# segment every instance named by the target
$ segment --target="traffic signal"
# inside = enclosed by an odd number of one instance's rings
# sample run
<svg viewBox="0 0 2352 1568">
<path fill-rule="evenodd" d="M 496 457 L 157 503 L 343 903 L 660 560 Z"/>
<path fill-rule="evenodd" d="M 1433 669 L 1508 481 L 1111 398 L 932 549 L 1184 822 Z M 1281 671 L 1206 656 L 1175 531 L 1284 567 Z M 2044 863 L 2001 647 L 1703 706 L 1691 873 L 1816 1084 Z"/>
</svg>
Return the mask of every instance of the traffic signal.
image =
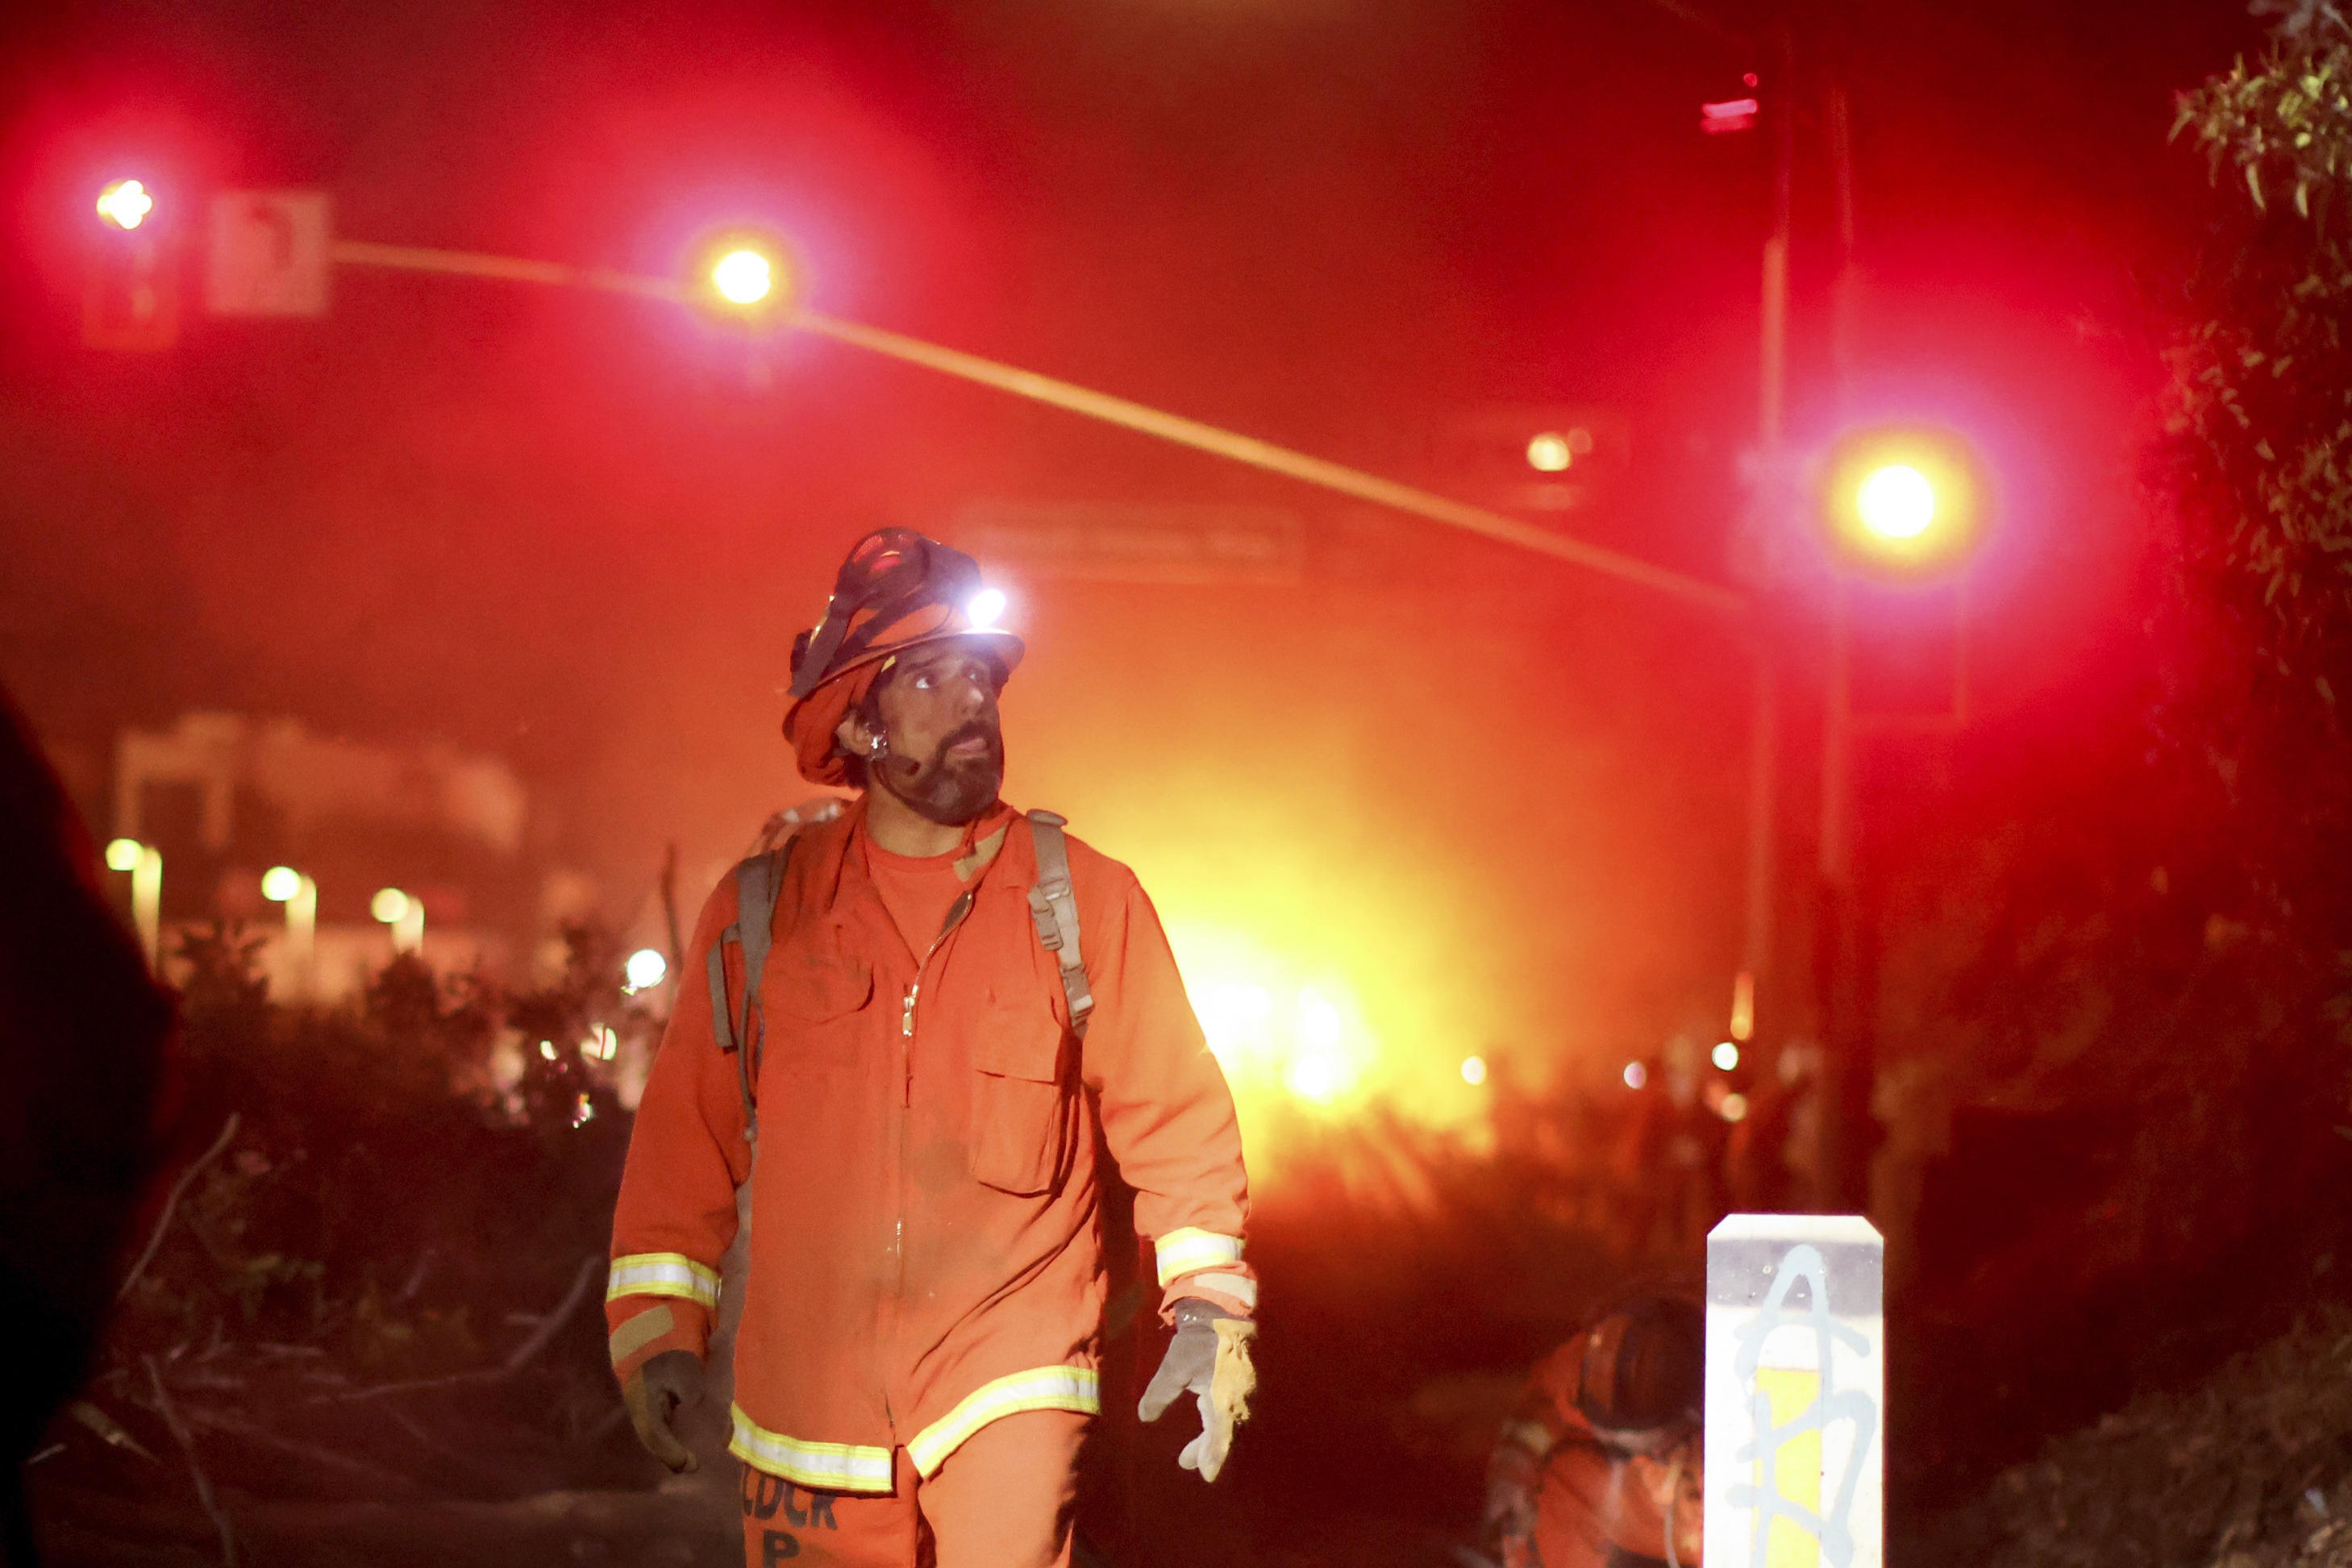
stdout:
<svg viewBox="0 0 2352 1568">
<path fill-rule="evenodd" d="M 155 204 L 142 181 L 131 179 L 112 183 L 103 188 L 95 205 L 100 218 L 116 227 L 127 231 L 140 228 Z"/>
<path fill-rule="evenodd" d="M 1558 514 L 1578 511 L 1606 497 L 1622 474 L 1631 443 L 1625 419 L 1613 411 L 1588 406 L 1552 404 L 1488 405 L 1458 413 L 1433 431 L 1430 452 L 1433 481 L 1451 493 L 1515 511 Z"/>
<path fill-rule="evenodd" d="M 169 347 L 177 338 L 179 317 L 176 214 L 165 209 L 143 181 L 131 177 L 109 183 L 98 193 L 87 242 L 82 338 L 89 347 L 111 350 L 152 351 Z"/>
<path fill-rule="evenodd" d="M 1986 520 L 1986 486 L 1976 454 L 1969 443 L 1950 432 L 1925 428 L 1883 427 L 1853 432 L 1835 444 L 1825 465 L 1820 508 L 1832 547 L 1844 564 L 1874 575 L 1914 579 L 1938 575 L 1957 569 L 1975 549 Z"/>
<path fill-rule="evenodd" d="M 1744 74 L 1741 79 L 1743 92 L 1720 99 L 1704 102 L 1700 106 L 1700 128 L 1707 136 L 1743 132 L 1756 127 L 1761 111 L 1759 73 L 1751 71 Z"/>
</svg>

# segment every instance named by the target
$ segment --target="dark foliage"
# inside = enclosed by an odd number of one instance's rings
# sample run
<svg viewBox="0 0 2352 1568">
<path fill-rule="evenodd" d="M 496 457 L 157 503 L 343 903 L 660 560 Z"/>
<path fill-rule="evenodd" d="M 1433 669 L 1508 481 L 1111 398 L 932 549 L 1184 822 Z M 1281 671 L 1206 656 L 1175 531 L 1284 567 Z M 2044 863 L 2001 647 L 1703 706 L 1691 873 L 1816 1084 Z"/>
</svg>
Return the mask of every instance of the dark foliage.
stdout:
<svg viewBox="0 0 2352 1568">
<path fill-rule="evenodd" d="M 131 1291 L 114 1338 L 121 1354 L 219 1343 L 312 1345 L 355 1367 L 414 1375 L 473 1367 L 515 1335 L 501 1315 L 553 1301 L 584 1259 L 604 1249 L 627 1128 L 602 1073 L 581 1052 L 592 1023 L 643 1031 L 594 962 L 608 942 L 576 932 L 572 967 L 551 987 L 509 998 L 477 977 L 439 977 L 413 956 L 394 960 L 348 1009 L 297 1009 L 274 1004 L 254 967 L 258 946 L 231 926 L 215 926 L 184 942 L 183 1121 L 193 1150 L 236 1113 L 237 1134 L 191 1182 L 153 1260 Z M 502 1040 L 521 1077 L 503 1092 L 491 1082 L 492 1051 Z M 552 1061 L 537 1048 L 541 1039 L 563 1041 Z"/>
</svg>

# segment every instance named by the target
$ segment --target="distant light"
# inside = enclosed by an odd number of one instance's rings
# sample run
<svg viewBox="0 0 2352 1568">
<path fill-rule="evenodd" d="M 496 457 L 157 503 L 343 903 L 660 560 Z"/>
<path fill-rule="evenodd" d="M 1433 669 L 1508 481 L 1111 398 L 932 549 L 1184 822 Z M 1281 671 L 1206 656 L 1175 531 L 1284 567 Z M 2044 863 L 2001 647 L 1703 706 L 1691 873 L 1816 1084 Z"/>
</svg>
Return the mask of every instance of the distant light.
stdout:
<svg viewBox="0 0 2352 1568">
<path fill-rule="evenodd" d="M 1719 1106 L 1719 1113 L 1724 1121 L 1735 1124 L 1743 1121 L 1748 1111 L 1748 1101 L 1743 1094 L 1733 1092 L 1724 1095 Z"/>
<path fill-rule="evenodd" d="M 660 984 L 667 976 L 667 963 L 666 956 L 658 950 L 648 947 L 639 949 L 630 954 L 625 964 L 625 976 L 627 985 L 634 990 L 646 989 Z"/>
<path fill-rule="evenodd" d="M 1625 1085 L 1630 1089 L 1638 1091 L 1645 1087 L 1648 1077 L 1646 1067 L 1640 1061 L 1626 1063 L 1622 1075 Z"/>
<path fill-rule="evenodd" d="M 1752 1038 L 1755 1027 L 1756 976 L 1752 970 L 1743 970 L 1735 978 L 1733 1000 L 1727 1031 L 1734 1042 L 1744 1042 Z"/>
<path fill-rule="evenodd" d="M 1003 615 L 1008 606 L 1007 597 L 1002 590 L 985 587 L 974 595 L 966 606 L 966 614 L 972 626 L 984 629 L 994 626 Z"/>
<path fill-rule="evenodd" d="M 557 1051 L 551 1040 L 543 1039 L 539 1044 L 540 1053 L 545 1061 L 553 1061 L 557 1060 Z"/>
<path fill-rule="evenodd" d="M 1473 1055 L 1464 1059 L 1460 1068 L 1461 1076 L 1466 1083 L 1475 1086 L 1481 1085 L 1486 1081 L 1488 1074 L 1487 1064 L 1481 1056 Z"/>
<path fill-rule="evenodd" d="M 1300 989 L 1297 995 L 1298 1028 L 1301 1040 L 1315 1052 L 1330 1055 L 1340 1040 L 1343 1031 L 1343 1021 L 1338 1009 L 1312 988 Z"/>
<path fill-rule="evenodd" d="M 145 847 L 137 840 L 127 838 L 117 838 L 109 842 L 105 850 L 105 863 L 112 870 L 119 872 L 129 872 L 136 869 Z"/>
<path fill-rule="evenodd" d="M 378 891 L 371 900 L 370 909 L 373 919 L 387 925 L 399 923 L 408 914 L 411 902 L 409 895 L 400 889 L 388 887 Z"/>
<path fill-rule="evenodd" d="M 1285 1079 L 1289 1088 L 1301 1098 L 1318 1104 L 1330 1103 L 1347 1087 L 1351 1076 L 1347 1064 L 1336 1051 L 1326 1048 L 1311 1048 L 1301 1051 L 1293 1061 Z"/>
<path fill-rule="evenodd" d="M 571 1119 L 571 1125 L 576 1129 L 593 1118 L 596 1113 L 589 1093 L 582 1092 L 576 1096 L 574 1107 Z"/>
<path fill-rule="evenodd" d="M 1227 1070 L 1237 1070 L 1245 1060 L 1265 1056 L 1273 1044 L 1269 1025 L 1274 1009 L 1274 995 L 1265 987 L 1250 983 L 1223 982 L 1205 987 L 1199 999 L 1196 1011 L 1212 1052 Z"/>
<path fill-rule="evenodd" d="M 272 902 L 286 903 L 295 899 L 301 892 L 303 881 L 301 874 L 289 867 L 281 865 L 268 869 L 261 878 L 261 890 L 265 898 Z"/>
<path fill-rule="evenodd" d="M 1740 1059 L 1740 1052 L 1737 1044 L 1730 1040 L 1725 1040 L 1716 1045 L 1711 1053 L 1711 1061 L 1718 1070 L 1727 1072 L 1737 1069 Z"/>
<path fill-rule="evenodd" d="M 1753 127 L 1760 110 L 1760 103 L 1756 98 L 1748 97 L 1735 99 L 1701 103 L 1701 130 L 1710 135 L 1744 131 Z"/>
<path fill-rule="evenodd" d="M 752 249 L 736 249 L 724 254 L 711 267 L 712 284 L 722 298 L 734 304 L 747 306 L 756 304 L 767 298 L 774 287 L 774 269 L 770 258 Z"/>
<path fill-rule="evenodd" d="M 1920 538 L 1934 522 L 1937 509 L 1934 486 L 1924 474 L 1907 464 L 1893 464 L 1874 469 L 1863 480 L 1856 494 L 1857 509 L 1864 526 L 1872 533 L 1885 539 L 1907 540 Z"/>
<path fill-rule="evenodd" d="M 105 187 L 96 203 L 96 210 L 100 216 L 116 226 L 126 231 L 138 228 L 152 210 L 155 204 L 141 181 L 133 179 L 113 183 Z"/>
<path fill-rule="evenodd" d="M 1527 460 L 1531 467 L 1541 473 L 1553 474 L 1567 471 L 1572 465 L 1574 455 L 1570 437 L 1555 432 L 1543 432 L 1530 438 L 1526 452 Z"/>
<path fill-rule="evenodd" d="M 599 1059 L 607 1061 L 613 1061 L 616 1054 L 619 1042 L 617 1033 L 611 1026 L 599 1026 L 596 1032 L 600 1043 Z"/>
</svg>

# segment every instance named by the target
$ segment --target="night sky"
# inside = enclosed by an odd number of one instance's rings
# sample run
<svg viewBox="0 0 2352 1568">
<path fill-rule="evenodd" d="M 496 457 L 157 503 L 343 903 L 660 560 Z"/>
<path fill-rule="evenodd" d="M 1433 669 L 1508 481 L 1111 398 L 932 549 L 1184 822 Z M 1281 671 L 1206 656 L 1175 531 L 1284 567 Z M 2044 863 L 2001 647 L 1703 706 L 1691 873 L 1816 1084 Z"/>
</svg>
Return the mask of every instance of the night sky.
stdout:
<svg viewBox="0 0 2352 1568">
<path fill-rule="evenodd" d="M 82 778 L 101 769 L 115 728 L 200 706 L 287 713 L 361 738 L 445 737 L 510 756 L 532 781 L 551 852 L 596 870 L 625 909 L 674 837 L 705 877 L 800 787 L 775 733 L 788 649 L 850 539 L 882 520 L 945 531 L 975 501 L 1245 503 L 1291 507 L 1307 530 L 1303 580 L 1286 588 L 1010 583 L 1033 653 L 1009 699 L 1010 791 L 1136 864 L 1177 920 L 1213 916 L 1355 976 L 1370 1009 L 1410 1024 L 1450 998 L 1452 1027 L 1487 1040 L 1626 1039 L 1715 1003 L 1735 954 L 1747 667 L 1741 640 L 1702 612 L 814 340 L 761 340 L 657 304 L 489 283 L 343 272 L 325 321 L 189 321 L 169 354 L 100 355 L 79 343 L 79 244 L 99 184 L 138 170 L 165 200 L 226 184 L 326 187 L 342 235 L 675 273 L 715 227 L 751 223 L 792 235 L 817 308 L 930 338 L 1493 505 L 1493 477 L 1450 464 L 1442 433 L 1495 403 L 1597 405 L 1624 420 L 1633 455 L 1615 488 L 1565 526 L 1628 551 L 1721 578 L 1756 420 L 1757 250 L 1766 225 L 1767 137 L 1699 135 L 1697 108 L 1769 64 L 1764 47 L 1642 1 L 1223 0 L 623 8 L 426 1 L 387 6 L 94 5 L 10 22 L 1 38 L 0 677 Z M 2140 555 L 2134 504 L 2175 277 L 2197 231 L 2203 169 L 2167 141 L 2170 96 L 2260 41 L 2235 5 L 1876 5 L 1807 16 L 1800 70 L 1852 90 L 1862 287 L 1850 415 L 1936 416 L 1975 434 L 2000 477 L 1999 530 L 1971 584 L 1981 726 L 1952 767 L 2043 769 L 2125 699 Z M 1842 416 L 1824 354 L 1832 251 L 1822 125 L 1801 123 L 1793 436 L 1818 443 Z M 1811 786 L 1802 695 L 1789 711 L 1792 801 Z M 1787 591 L 1800 625 L 1818 584 L 1801 570 Z"/>
</svg>

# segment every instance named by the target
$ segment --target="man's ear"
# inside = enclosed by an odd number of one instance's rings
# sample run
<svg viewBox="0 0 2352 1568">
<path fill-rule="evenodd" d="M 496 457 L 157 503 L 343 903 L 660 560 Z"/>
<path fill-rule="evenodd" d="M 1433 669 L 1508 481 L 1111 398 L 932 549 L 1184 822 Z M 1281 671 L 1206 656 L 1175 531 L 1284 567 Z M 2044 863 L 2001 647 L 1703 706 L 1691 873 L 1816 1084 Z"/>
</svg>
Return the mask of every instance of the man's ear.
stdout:
<svg viewBox="0 0 2352 1568">
<path fill-rule="evenodd" d="M 873 732 L 869 730 L 861 716 L 854 710 L 843 717 L 835 730 L 836 741 L 845 751 L 854 756 L 863 757 L 867 754 Z"/>
</svg>

